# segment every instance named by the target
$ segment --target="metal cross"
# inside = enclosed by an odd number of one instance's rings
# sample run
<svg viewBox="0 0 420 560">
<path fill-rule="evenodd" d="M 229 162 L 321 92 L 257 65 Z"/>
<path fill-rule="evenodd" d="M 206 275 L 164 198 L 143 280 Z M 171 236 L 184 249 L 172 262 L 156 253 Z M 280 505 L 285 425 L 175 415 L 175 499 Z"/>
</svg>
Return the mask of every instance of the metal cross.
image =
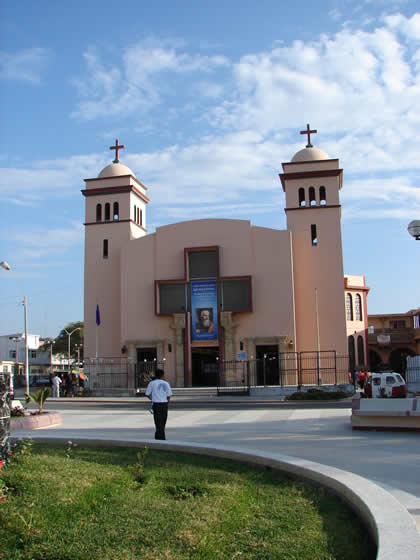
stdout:
<svg viewBox="0 0 420 560">
<path fill-rule="evenodd" d="M 119 145 L 119 142 L 117 138 L 116 141 L 116 145 L 110 147 L 111 150 L 115 150 L 116 154 L 115 153 L 115 158 L 113 161 L 113 163 L 119 163 L 119 151 L 120 149 L 124 149 L 126 147 L 123 145 Z"/>
<path fill-rule="evenodd" d="M 308 148 L 313 147 L 310 140 L 311 140 L 310 137 L 311 133 L 313 134 L 317 133 L 317 130 L 311 130 L 309 124 L 307 124 L 307 129 L 303 131 L 300 131 L 300 134 L 306 134 L 308 137 L 308 144 L 305 146 Z"/>
</svg>

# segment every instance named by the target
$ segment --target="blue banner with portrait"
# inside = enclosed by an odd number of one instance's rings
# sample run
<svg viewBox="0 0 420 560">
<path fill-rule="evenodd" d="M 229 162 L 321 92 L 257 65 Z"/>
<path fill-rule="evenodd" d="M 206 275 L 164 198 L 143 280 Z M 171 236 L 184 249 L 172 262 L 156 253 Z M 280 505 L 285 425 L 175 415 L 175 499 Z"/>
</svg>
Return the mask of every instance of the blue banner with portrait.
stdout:
<svg viewBox="0 0 420 560">
<path fill-rule="evenodd" d="M 192 325 L 192 341 L 218 341 L 217 308 L 217 285 L 216 281 L 192 281 L 191 286 Z"/>
</svg>

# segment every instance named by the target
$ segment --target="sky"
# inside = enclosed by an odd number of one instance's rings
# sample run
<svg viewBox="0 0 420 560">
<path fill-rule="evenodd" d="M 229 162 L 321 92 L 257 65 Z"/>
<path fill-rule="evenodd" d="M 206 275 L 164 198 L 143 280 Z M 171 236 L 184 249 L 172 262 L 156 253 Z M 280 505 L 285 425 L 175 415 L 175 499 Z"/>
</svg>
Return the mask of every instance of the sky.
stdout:
<svg viewBox="0 0 420 560">
<path fill-rule="evenodd" d="M 313 144 L 339 160 L 345 176 L 341 193 L 344 272 L 364 276 L 369 287 L 368 313 L 401 313 L 420 306 L 420 245 L 407 232 L 408 222 L 420 218 L 420 16 L 418 2 L 383 0 L 337 0 L 285 2 L 281 0 L 126 0 L 118 2 L 106 0 L 59 2 L 40 0 L 0 0 L 0 261 L 7 260 L 13 271 L 0 270 L 0 335 L 23 331 L 22 294 L 27 298 L 28 332 L 55 337 L 66 324 L 83 319 L 83 308 L 84 178 L 94 178 L 115 156 L 108 148 L 118 140 L 127 147 L 120 152 L 120 161 L 131 168 L 138 179 L 148 187 L 148 233 L 162 225 L 201 217 L 246 219 L 259 226 L 286 230 L 285 202 L 279 177 L 282 165 L 307 143 L 300 133 L 308 123 L 319 132 L 311 137 Z"/>
</svg>

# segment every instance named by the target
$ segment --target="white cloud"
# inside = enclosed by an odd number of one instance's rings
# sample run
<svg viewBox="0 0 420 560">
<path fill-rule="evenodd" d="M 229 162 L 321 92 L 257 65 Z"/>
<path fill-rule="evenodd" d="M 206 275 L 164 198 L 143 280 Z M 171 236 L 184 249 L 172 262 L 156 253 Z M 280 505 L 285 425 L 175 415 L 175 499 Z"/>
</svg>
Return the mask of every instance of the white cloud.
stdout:
<svg viewBox="0 0 420 560">
<path fill-rule="evenodd" d="M 29 82 L 35 84 L 39 84 L 41 80 L 41 76 L 47 64 L 49 56 L 47 49 L 39 47 L 24 49 L 14 53 L 0 51 L 0 79 Z"/>
<path fill-rule="evenodd" d="M 105 166 L 106 158 L 104 154 L 99 155 L 74 156 L 67 159 L 46 160 L 35 162 L 32 167 L 12 168 L 0 168 L 0 192 L 3 202 L 28 206 L 36 204 L 47 197 L 64 198 L 79 195 L 84 183 L 82 182 L 84 178 L 96 177 L 100 170 Z M 19 185 L 19 191 L 16 190 L 16 185 Z"/>
<path fill-rule="evenodd" d="M 83 241 L 84 229 L 82 224 L 77 222 L 73 222 L 68 227 L 64 227 L 53 229 L 38 227 L 23 232 L 17 230 L 8 232 L 8 243 L 13 243 L 18 247 L 17 251 L 21 256 L 21 258 L 27 258 L 34 259 L 50 255 L 56 255 L 66 253 L 76 245 L 80 245 Z"/>
<path fill-rule="evenodd" d="M 73 79 L 73 83 L 78 89 L 82 99 L 73 115 L 89 120 L 104 116 L 129 114 L 138 109 L 153 106 L 160 102 L 162 92 L 171 93 L 170 83 L 160 77 L 164 74 L 175 75 L 197 73 L 208 73 L 215 68 L 228 66 L 228 60 L 222 56 L 203 56 L 199 54 L 192 55 L 184 52 L 178 52 L 177 47 L 151 45 L 150 40 L 127 48 L 123 53 L 120 66 L 106 67 L 102 64 L 93 50 L 84 54 L 87 65 L 88 74 L 82 78 Z"/>
</svg>

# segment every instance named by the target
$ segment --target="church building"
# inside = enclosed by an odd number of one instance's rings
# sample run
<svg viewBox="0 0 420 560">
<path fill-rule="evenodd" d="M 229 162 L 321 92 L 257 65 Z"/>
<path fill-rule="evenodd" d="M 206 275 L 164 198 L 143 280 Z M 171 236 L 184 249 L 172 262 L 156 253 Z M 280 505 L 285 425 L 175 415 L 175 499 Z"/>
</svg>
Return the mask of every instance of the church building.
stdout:
<svg viewBox="0 0 420 560">
<path fill-rule="evenodd" d="M 173 387 L 207 386 L 216 385 L 215 364 L 235 360 L 251 360 L 268 355 L 277 357 L 291 353 L 333 351 L 343 356 L 348 354 L 348 331 L 346 323 L 345 286 L 342 252 L 340 191 L 343 185 L 343 172 L 338 161 L 311 144 L 310 125 L 303 133 L 308 137 L 307 145 L 282 166 L 279 185 L 285 193 L 286 230 L 255 226 L 246 220 L 222 219 L 198 219 L 158 227 L 154 233 L 147 233 L 147 207 L 149 200 L 147 188 L 131 170 L 119 161 L 119 150 L 123 148 L 116 140 L 114 161 L 103 169 L 96 178 L 85 179 L 85 220 L 84 341 L 85 359 L 125 359 L 134 364 L 153 361 L 164 365 L 166 377 Z M 367 323 L 361 322 L 361 329 L 366 354 Z M 362 280 L 361 295 L 365 309 L 367 291 Z"/>
</svg>

